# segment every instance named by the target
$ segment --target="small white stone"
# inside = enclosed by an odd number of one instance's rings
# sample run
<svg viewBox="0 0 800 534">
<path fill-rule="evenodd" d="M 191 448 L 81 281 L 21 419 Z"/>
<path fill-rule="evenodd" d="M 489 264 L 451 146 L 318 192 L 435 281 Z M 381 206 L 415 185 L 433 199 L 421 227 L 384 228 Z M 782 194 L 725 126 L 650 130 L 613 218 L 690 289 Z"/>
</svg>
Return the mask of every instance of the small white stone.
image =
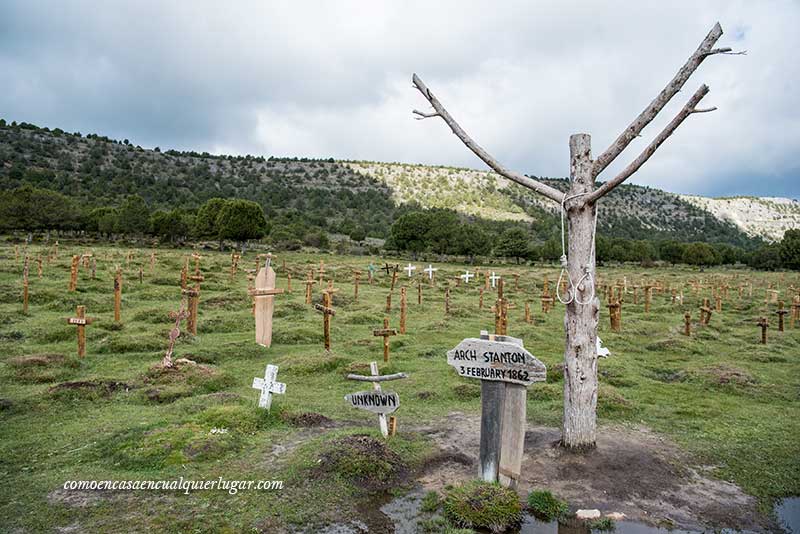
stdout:
<svg viewBox="0 0 800 534">
<path fill-rule="evenodd" d="M 578 510 L 576 513 L 576 518 L 582 520 L 597 519 L 601 517 L 601 512 L 596 509 L 589 509 L 587 510 Z"/>
<path fill-rule="evenodd" d="M 619 521 L 623 520 L 627 517 L 624 513 L 616 512 L 613 512 L 605 514 L 605 517 L 611 519 L 615 521 Z"/>
</svg>

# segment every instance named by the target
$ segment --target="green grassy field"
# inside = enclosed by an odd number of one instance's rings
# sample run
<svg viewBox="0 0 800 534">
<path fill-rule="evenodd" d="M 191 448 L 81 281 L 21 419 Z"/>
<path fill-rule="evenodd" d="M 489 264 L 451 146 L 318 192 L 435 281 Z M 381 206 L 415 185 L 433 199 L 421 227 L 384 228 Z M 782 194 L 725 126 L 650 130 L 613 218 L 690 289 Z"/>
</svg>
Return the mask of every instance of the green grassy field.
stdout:
<svg viewBox="0 0 800 534">
<path fill-rule="evenodd" d="M 378 435 L 376 418 L 346 406 L 342 396 L 360 387 L 343 376 L 349 371 L 363 372 L 369 361 L 380 361 L 382 374 L 405 371 L 411 378 L 391 383 L 400 396 L 399 434 L 388 446 L 413 468 L 431 452 L 431 445 L 407 429 L 457 410 L 476 413 L 480 406 L 478 382 L 459 378 L 446 363 L 445 352 L 465 337 L 493 328 L 492 295 L 487 291 L 484 310 L 478 310 L 478 284 L 452 288 L 451 314 L 444 316 L 444 281 L 464 271 L 464 265 L 439 264 L 437 288 L 423 286 L 423 304 L 417 304 L 416 284 L 408 286 L 408 334 L 391 338 L 391 363 L 382 364 L 381 338 L 372 337 L 372 329 L 381 327 L 390 279 L 380 270 L 372 287 L 362 278 L 358 302 L 354 302 L 351 269 L 365 270 L 370 258 L 281 253 L 274 261 L 280 287 L 286 288 L 286 267 L 293 277 L 293 292 L 277 296 L 272 348 L 256 346 L 245 272 L 230 278 L 230 255 L 203 250 L 198 336 L 180 335 L 174 357 L 192 359 L 203 366 L 164 374 L 151 369 L 163 356 L 172 322 L 167 314 L 180 306 L 180 269 L 189 250 L 159 250 L 154 273 L 149 270 L 149 250 L 138 250 L 129 266 L 120 248 L 91 247 L 97 259 L 97 279 L 81 267 L 77 292 L 67 292 L 70 257 L 90 248 L 62 245 L 57 259 L 44 266 L 43 279 L 38 279 L 35 261 L 31 264 L 29 313 L 22 314 L 22 262 L 7 244 L 0 251 L 0 399 L 0 514 L 3 531 L 48 532 L 58 526 L 79 525 L 82 531 L 126 532 L 149 529 L 170 532 L 235 532 L 320 523 L 354 514 L 365 497 L 348 473 L 320 471 L 318 463 L 331 441 L 360 431 Z M 702 462 L 715 466 L 714 476 L 735 482 L 767 504 L 777 497 L 800 494 L 800 328 L 777 333 L 776 305 L 770 305 L 769 345 L 759 345 L 760 330 L 755 323 L 764 306 L 764 289 L 771 283 L 780 289 L 782 300 L 791 301 L 788 285 L 800 286 L 798 274 L 719 270 L 600 268 L 601 282 L 656 280 L 684 290 L 685 306 L 671 304 L 669 292 L 655 294 L 649 315 L 628 295 L 622 311 L 622 333 L 610 333 L 606 307 L 601 310 L 600 335 L 613 356 L 600 362 L 599 423 L 643 424 L 670 437 Z M 563 383 L 555 367 L 563 358 L 563 306 L 543 315 L 538 300 L 544 275 L 554 284 L 558 269 L 505 265 L 491 267 L 500 274 L 521 273 L 518 291 L 507 275 L 507 294 L 516 307 L 510 311 L 509 334 L 524 339 L 526 348 L 549 366 L 549 378 L 529 389 L 527 414 L 531 423 L 559 426 Z M 273 479 L 285 481 L 282 491 L 241 491 L 234 498 L 222 491 L 119 492 L 112 498 L 56 491 L 68 480 Z M 331 354 L 323 351 L 322 316 L 304 303 L 303 278 L 322 259 L 340 291 L 335 296 Z M 700 300 L 711 295 L 712 282 L 731 285 L 723 311 L 689 338 L 682 335 L 684 310 L 691 310 L 695 321 Z M 258 392 L 249 386 L 269 362 L 279 366 L 278 380 L 287 383 L 287 394 L 275 396 L 270 415 L 257 408 Z M 98 321 L 87 328 L 87 356 L 76 358 L 76 328 L 65 323 L 80 304 Z M 311 412 L 349 423 L 326 433 L 293 425 L 291 416 Z M 113 271 L 117 263 L 125 269 L 121 327 L 113 322 Z M 532 299 L 533 324 L 524 323 L 524 299 Z M 399 294 L 395 291 L 390 325 L 398 326 Z M 737 297 L 739 283 L 753 282 L 752 296 Z M 254 252 L 240 262 L 240 269 L 254 267 Z M 702 280 L 705 286 L 696 293 L 688 283 Z M 144 266 L 144 282 L 138 282 L 139 264 Z M 29 250 L 33 257 L 46 250 L 35 246 Z M 227 428 L 227 434 L 210 434 L 214 428 Z M 58 386 L 70 382 L 86 382 L 81 386 Z M 409 282 L 401 270 L 398 281 Z"/>
</svg>

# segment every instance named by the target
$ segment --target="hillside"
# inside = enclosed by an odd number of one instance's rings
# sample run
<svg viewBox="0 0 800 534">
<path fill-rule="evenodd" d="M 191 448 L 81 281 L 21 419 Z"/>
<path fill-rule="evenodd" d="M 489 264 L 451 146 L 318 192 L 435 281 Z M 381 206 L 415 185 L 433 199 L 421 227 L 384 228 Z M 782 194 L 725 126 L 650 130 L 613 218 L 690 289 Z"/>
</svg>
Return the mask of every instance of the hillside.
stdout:
<svg viewBox="0 0 800 534">
<path fill-rule="evenodd" d="M 150 150 L 93 134 L 87 135 L 0 121 L 0 188 L 7 190 L 26 184 L 53 190 L 79 200 L 85 207 L 119 205 L 127 195 L 140 194 L 153 209 L 194 208 L 213 197 L 241 197 L 261 203 L 269 217 L 279 221 L 297 221 L 329 231 L 346 233 L 350 226 L 362 227 L 370 237 L 386 237 L 389 226 L 399 215 L 416 207 L 450 209 L 489 221 L 516 221 L 530 224 L 544 239 L 553 236 L 558 227 L 558 206 L 490 172 L 449 167 L 391 163 L 229 156 L 216 156 L 205 153 Z M 602 200 L 599 220 L 600 230 L 605 236 L 633 239 L 665 238 L 686 241 L 724 242 L 742 246 L 755 243 L 753 238 L 780 239 L 783 229 L 799 226 L 800 204 L 787 199 L 711 199 L 673 194 L 647 187 L 624 185 Z M 554 186 L 563 189 L 565 180 L 545 179 Z"/>
</svg>

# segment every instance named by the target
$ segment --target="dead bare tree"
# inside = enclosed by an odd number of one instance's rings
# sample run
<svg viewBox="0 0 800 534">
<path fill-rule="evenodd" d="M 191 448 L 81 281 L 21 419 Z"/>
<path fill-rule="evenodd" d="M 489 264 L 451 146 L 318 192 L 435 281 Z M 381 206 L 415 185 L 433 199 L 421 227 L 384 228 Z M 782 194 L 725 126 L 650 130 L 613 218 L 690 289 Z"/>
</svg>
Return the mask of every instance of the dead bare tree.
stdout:
<svg viewBox="0 0 800 534">
<path fill-rule="evenodd" d="M 591 449 L 596 443 L 597 367 L 596 343 L 599 309 L 599 301 L 595 294 L 595 238 L 597 209 L 596 202 L 626 180 L 642 166 L 687 117 L 693 114 L 711 111 L 717 108 L 698 109 L 698 104 L 710 89 L 702 84 L 677 115 L 632 162 L 613 178 L 595 188 L 595 179 L 641 132 L 684 85 L 691 75 L 707 57 L 718 54 L 731 54 L 731 48 L 712 48 L 724 32 L 718 22 L 669 83 L 600 156 L 593 160 L 591 156 L 591 139 L 589 134 L 570 135 L 570 185 L 566 193 L 506 168 L 471 138 L 460 126 L 417 75 L 413 74 L 413 84 L 430 103 L 434 111 L 427 113 L 414 110 L 417 119 L 440 117 L 466 146 L 498 174 L 559 203 L 568 223 L 568 246 L 561 260 L 563 273 L 569 282 L 567 295 L 561 300 L 566 304 L 565 323 L 564 416 L 561 445 L 571 449 Z"/>
</svg>

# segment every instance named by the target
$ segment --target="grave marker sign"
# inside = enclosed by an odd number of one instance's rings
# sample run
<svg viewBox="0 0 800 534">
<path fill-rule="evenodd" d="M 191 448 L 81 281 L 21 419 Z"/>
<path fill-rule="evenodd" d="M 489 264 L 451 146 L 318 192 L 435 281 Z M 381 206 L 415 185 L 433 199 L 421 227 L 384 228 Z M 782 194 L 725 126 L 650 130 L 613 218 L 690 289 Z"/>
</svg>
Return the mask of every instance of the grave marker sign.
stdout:
<svg viewBox="0 0 800 534">
<path fill-rule="evenodd" d="M 93 322 L 94 318 L 85 316 L 85 306 L 81 305 L 76 307 L 76 317 L 72 317 L 67 319 L 68 324 L 77 326 L 78 356 L 82 358 L 85 356 L 86 342 L 85 327 Z"/>
<path fill-rule="evenodd" d="M 399 396 L 393 392 L 383 392 L 380 384 L 381 382 L 407 378 L 406 373 L 397 373 L 390 375 L 380 376 L 377 362 L 370 362 L 371 375 L 367 376 L 351 374 L 347 375 L 347 379 L 359 381 L 371 381 L 373 385 L 373 391 L 363 391 L 345 395 L 345 399 L 351 406 L 378 414 L 381 432 L 384 437 L 391 435 L 386 415 L 395 412 L 399 406 Z M 393 416 L 391 436 L 396 430 L 396 420 Z"/>
<path fill-rule="evenodd" d="M 460 376 L 479 379 L 482 385 L 481 398 L 482 406 L 479 468 L 481 478 L 489 483 L 499 481 L 505 486 L 515 487 L 520 476 L 525 430 L 526 386 L 546 380 L 546 366 L 523 347 L 522 340 L 508 336 L 496 335 L 490 336 L 483 330 L 480 338 L 466 338 L 447 354 L 448 364 L 454 367 Z"/>
</svg>

